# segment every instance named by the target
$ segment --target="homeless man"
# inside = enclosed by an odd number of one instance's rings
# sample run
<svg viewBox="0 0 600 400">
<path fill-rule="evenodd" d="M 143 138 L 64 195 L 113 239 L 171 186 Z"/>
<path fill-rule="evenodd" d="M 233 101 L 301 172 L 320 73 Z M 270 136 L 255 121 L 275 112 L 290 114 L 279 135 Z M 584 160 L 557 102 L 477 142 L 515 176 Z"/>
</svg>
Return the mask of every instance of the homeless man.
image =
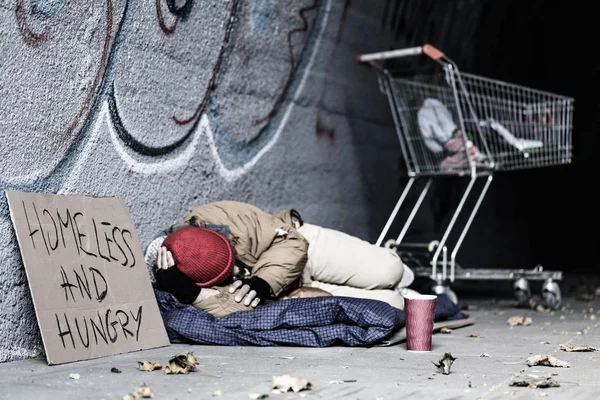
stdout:
<svg viewBox="0 0 600 400">
<path fill-rule="evenodd" d="M 232 201 L 220 201 L 199 206 L 185 217 L 181 223 L 164 232 L 150 244 L 146 253 L 147 263 L 158 268 L 155 275 L 159 287 L 175 295 L 181 302 L 193 305 L 217 317 L 224 316 L 236 311 L 250 310 L 268 299 L 280 299 L 303 296 L 289 295 L 298 287 L 324 295 L 329 295 L 368 298 L 384 301 L 398 308 L 403 308 L 403 298 L 396 289 L 409 286 L 415 277 L 394 251 L 377 246 L 338 231 L 304 223 L 296 210 L 283 210 L 271 215 L 250 204 Z"/>
</svg>

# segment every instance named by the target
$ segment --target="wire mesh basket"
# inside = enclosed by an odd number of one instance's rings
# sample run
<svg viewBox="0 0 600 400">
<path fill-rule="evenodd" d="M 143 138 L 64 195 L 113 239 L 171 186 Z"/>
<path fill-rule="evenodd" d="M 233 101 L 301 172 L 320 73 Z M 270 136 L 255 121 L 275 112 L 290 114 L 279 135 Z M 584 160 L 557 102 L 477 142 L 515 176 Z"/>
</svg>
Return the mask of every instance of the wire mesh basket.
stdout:
<svg viewBox="0 0 600 400">
<path fill-rule="evenodd" d="M 418 175 L 445 174 L 465 174 L 488 170 L 515 170 L 550 166 L 570 163 L 572 156 L 572 130 L 573 98 L 461 72 L 453 62 L 435 48 L 428 45 L 416 48 L 432 57 L 439 65 L 438 71 L 409 77 L 392 76 L 388 69 L 378 68 L 381 89 L 388 97 L 391 104 L 404 157 L 410 174 Z M 372 62 L 377 59 L 397 58 L 399 53 L 413 48 L 393 51 L 362 56 L 361 62 Z"/>
</svg>

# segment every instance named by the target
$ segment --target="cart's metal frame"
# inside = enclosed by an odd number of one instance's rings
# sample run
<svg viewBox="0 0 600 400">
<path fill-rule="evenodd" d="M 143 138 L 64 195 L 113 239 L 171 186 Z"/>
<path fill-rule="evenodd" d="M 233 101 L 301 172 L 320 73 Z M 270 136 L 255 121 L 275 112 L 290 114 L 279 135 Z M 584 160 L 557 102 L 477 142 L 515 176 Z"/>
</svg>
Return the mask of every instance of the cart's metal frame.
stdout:
<svg viewBox="0 0 600 400">
<path fill-rule="evenodd" d="M 545 281 L 542 294 L 551 308 L 556 308 L 560 303 L 560 290 L 556 281 L 562 280 L 562 271 L 544 271 L 540 265 L 531 270 L 515 269 L 463 269 L 456 261 L 458 252 L 489 188 L 495 172 L 557 165 L 570 163 L 572 155 L 571 134 L 573 102 L 571 98 L 473 75 L 461 73 L 455 63 L 433 46 L 428 45 L 356 56 L 358 63 L 377 69 L 380 89 L 388 98 L 409 177 L 408 181 L 375 244 L 381 246 L 402 205 L 417 180 L 422 178 L 426 181 L 402 229 L 396 239 L 390 239 L 383 245 L 396 248 L 408 265 L 412 266 L 417 276 L 429 277 L 436 283 L 437 291 L 444 291 L 455 296 L 448 286 L 456 280 L 515 280 L 515 292 L 520 303 L 526 303 L 531 294 L 528 283 L 529 279 Z M 408 92 L 420 89 L 419 95 L 435 90 L 445 98 L 445 102 L 453 108 L 458 124 L 457 137 L 462 140 L 465 163 L 463 167 L 452 170 L 442 170 L 438 159 L 425 149 L 414 135 L 415 128 L 414 103 L 412 108 L 400 103 L 405 94 L 401 89 Z M 449 175 L 468 178 L 468 184 L 440 240 L 422 244 L 403 243 L 406 234 L 429 191 L 434 178 Z M 480 117 L 481 112 L 507 118 L 518 116 L 540 126 L 541 137 L 549 144 L 543 149 L 530 151 L 521 147 L 516 150 L 500 139 L 483 135 L 481 128 L 485 123 Z M 378 61 L 426 55 L 440 66 L 443 72 L 443 79 L 436 81 L 420 81 L 395 77 Z M 476 184 L 482 181 L 477 198 L 455 243 L 451 248 L 448 239 Z M 475 161 L 470 150 L 471 140 L 475 141 L 485 161 L 484 165 Z M 465 121 L 470 121 L 474 137 L 467 138 Z M 559 121 L 554 125 L 551 119 L 556 114 Z"/>
</svg>

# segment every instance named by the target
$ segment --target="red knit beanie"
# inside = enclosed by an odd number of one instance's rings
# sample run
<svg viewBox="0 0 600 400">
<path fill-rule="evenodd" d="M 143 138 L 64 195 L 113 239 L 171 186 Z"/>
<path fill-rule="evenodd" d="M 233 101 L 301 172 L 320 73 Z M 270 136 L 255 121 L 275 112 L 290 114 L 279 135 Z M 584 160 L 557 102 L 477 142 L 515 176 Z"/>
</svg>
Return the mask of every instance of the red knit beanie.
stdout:
<svg viewBox="0 0 600 400">
<path fill-rule="evenodd" d="M 233 248 L 226 238 L 217 232 L 206 228 L 186 227 L 174 231 L 165 238 L 163 244 L 172 254 L 177 267 L 186 275 L 194 280 L 199 287 L 208 287 L 216 285 L 226 280 L 232 273 L 235 260 L 235 256 Z"/>
</svg>

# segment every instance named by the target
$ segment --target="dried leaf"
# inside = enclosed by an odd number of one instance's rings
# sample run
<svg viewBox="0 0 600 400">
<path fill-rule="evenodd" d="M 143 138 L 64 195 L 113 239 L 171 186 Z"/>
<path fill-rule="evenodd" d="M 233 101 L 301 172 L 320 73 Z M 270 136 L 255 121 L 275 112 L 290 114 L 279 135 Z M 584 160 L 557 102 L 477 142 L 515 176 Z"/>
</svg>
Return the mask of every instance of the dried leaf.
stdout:
<svg viewBox="0 0 600 400">
<path fill-rule="evenodd" d="M 452 329 L 445 327 L 444 327 L 440 329 L 440 332 L 444 334 L 450 334 L 452 333 Z"/>
<path fill-rule="evenodd" d="M 149 371 L 160 370 L 162 369 L 162 365 L 158 363 L 153 363 L 149 361 L 138 361 L 138 370 L 143 371 Z"/>
<path fill-rule="evenodd" d="M 117 369 L 119 368 L 114 367 L 112 369 L 111 367 L 111 372 L 114 373 L 121 373 L 121 370 Z"/>
<path fill-rule="evenodd" d="M 168 364 L 165 368 L 165 374 L 188 374 L 192 370 L 194 370 L 199 363 L 193 354 L 193 352 L 189 352 L 187 353 L 181 353 L 174 356 L 169 359 Z"/>
<path fill-rule="evenodd" d="M 485 338 L 485 337 L 481 335 L 471 334 L 466 337 L 471 338 Z"/>
<path fill-rule="evenodd" d="M 80 374 L 76 373 L 71 373 L 69 376 L 70 380 L 71 379 L 77 380 L 80 379 Z"/>
<path fill-rule="evenodd" d="M 187 366 L 181 366 L 179 363 L 175 362 L 169 362 L 169 363 L 165 368 L 164 373 L 167 374 L 188 374 L 190 370 L 191 369 Z"/>
<path fill-rule="evenodd" d="M 280 359 L 294 359 L 297 357 L 293 356 L 284 356 L 280 357 Z"/>
<path fill-rule="evenodd" d="M 253 400 L 263 399 L 268 398 L 268 394 L 251 393 L 250 395 L 249 393 L 249 398 Z"/>
<path fill-rule="evenodd" d="M 480 353 L 480 357 L 490 357 L 490 355 L 486 353 L 482 353 L 481 355 Z"/>
<path fill-rule="evenodd" d="M 524 326 L 531 325 L 532 321 L 531 317 L 518 316 L 514 316 L 509 318 L 507 322 L 511 326 L 523 325 Z"/>
<path fill-rule="evenodd" d="M 438 373 L 439 372 L 446 375 L 450 374 L 450 370 L 453 363 L 456 359 L 449 353 L 445 353 L 442 359 L 441 358 L 437 364 L 432 362 L 438 369 Z"/>
<path fill-rule="evenodd" d="M 195 368 L 199 363 L 192 352 L 188 352 L 186 356 L 188 365 L 192 366 L 191 367 L 191 368 Z"/>
<path fill-rule="evenodd" d="M 141 398 L 152 398 L 155 396 L 154 395 L 149 387 L 145 384 L 143 384 L 143 385 L 139 387 L 132 393 L 127 394 L 123 398 L 123 400 L 133 400 Z"/>
<path fill-rule="evenodd" d="M 304 390 L 309 390 L 312 388 L 312 384 L 307 380 L 302 378 L 292 377 L 288 374 L 280 376 L 272 376 L 272 389 L 277 392 L 282 393 L 290 391 L 297 392 Z"/>
<path fill-rule="evenodd" d="M 566 362 L 562 361 L 551 355 L 541 354 L 542 355 L 537 355 L 527 358 L 527 365 L 531 367 L 534 366 L 545 366 L 556 367 L 569 368 L 570 364 Z"/>
<path fill-rule="evenodd" d="M 568 352 L 591 352 L 600 351 L 597 347 L 586 345 L 580 345 L 564 344 L 560 344 L 559 347 L 562 350 Z"/>
<path fill-rule="evenodd" d="M 509 386 L 516 386 L 532 388 L 536 389 L 539 388 L 543 388 L 558 387 L 561 385 L 559 383 L 550 377 L 540 377 L 533 375 L 522 378 L 518 378 L 511 382 Z"/>
<path fill-rule="evenodd" d="M 133 394 L 134 399 L 145 398 L 153 398 L 154 396 L 150 388 L 145 384 L 144 384 L 137 388 Z"/>
</svg>

